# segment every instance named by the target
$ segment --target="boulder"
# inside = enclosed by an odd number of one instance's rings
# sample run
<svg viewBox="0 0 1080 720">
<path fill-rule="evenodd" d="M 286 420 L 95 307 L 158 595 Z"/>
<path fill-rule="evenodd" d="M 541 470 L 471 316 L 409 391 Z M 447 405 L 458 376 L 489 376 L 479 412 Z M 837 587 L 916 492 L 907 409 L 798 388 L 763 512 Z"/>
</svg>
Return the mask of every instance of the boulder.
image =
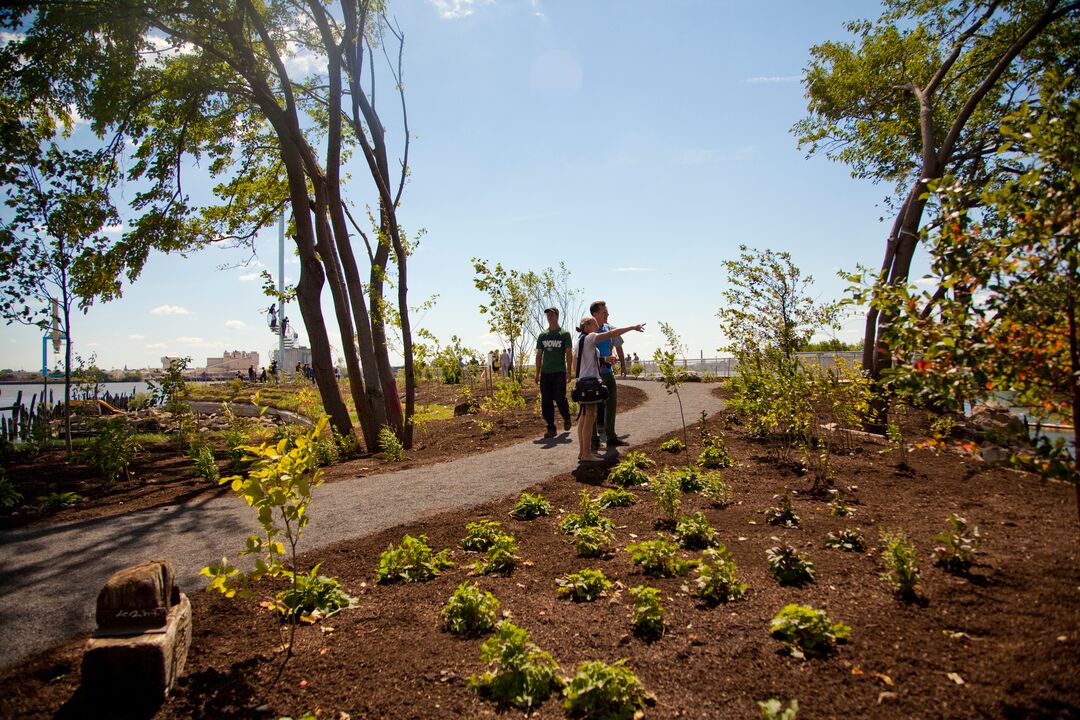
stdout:
<svg viewBox="0 0 1080 720">
<path fill-rule="evenodd" d="M 166 623 L 168 608 L 177 603 L 179 591 L 174 582 L 174 573 L 170 564 L 163 560 L 153 560 L 120 570 L 110 577 L 99 593 L 97 600 L 96 617 L 99 635 L 134 634 L 163 627 Z"/>
</svg>

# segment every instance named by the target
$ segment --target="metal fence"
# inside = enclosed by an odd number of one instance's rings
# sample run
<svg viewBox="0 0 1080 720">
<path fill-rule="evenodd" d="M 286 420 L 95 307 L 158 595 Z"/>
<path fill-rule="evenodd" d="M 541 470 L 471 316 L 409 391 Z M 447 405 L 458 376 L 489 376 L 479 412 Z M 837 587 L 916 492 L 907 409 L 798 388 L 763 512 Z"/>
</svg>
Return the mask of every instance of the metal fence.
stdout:
<svg viewBox="0 0 1080 720">
<path fill-rule="evenodd" d="M 707 374 L 717 377 L 730 377 L 737 373 L 737 360 L 732 357 L 719 357 L 715 358 L 684 358 L 677 360 L 677 365 L 681 368 L 703 375 Z M 815 364 L 826 368 L 836 366 L 840 360 L 850 363 L 861 364 L 862 353 L 858 351 L 839 351 L 835 352 L 805 352 L 796 354 L 802 363 Z M 651 360 L 641 360 L 645 376 L 654 376 L 658 374 L 655 362 Z"/>
</svg>

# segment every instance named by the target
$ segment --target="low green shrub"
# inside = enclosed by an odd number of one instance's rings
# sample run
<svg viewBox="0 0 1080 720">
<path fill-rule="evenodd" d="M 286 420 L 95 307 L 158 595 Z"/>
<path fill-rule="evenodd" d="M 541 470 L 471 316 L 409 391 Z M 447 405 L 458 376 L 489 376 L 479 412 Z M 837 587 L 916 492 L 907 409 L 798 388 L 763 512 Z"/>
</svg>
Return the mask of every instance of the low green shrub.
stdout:
<svg viewBox="0 0 1080 720">
<path fill-rule="evenodd" d="M 444 627 L 453 634 L 468 637 L 480 635 L 491 631 L 496 625 L 500 603 L 492 593 L 484 591 L 476 584 L 466 581 L 458 585 L 441 612 Z"/>
<path fill-rule="evenodd" d="M 917 585 L 921 575 L 915 546 L 902 531 L 881 531 L 882 559 L 886 570 L 880 576 L 894 591 L 900 597 L 907 600 L 917 598 Z"/>
<path fill-rule="evenodd" d="M 130 479 L 130 468 L 137 454 L 142 449 L 139 443 L 135 440 L 125 422 L 120 417 L 98 424 L 97 431 L 88 441 L 83 452 L 84 461 L 96 469 L 110 485 L 121 478 Z"/>
<path fill-rule="evenodd" d="M 568 597 L 576 602 L 590 602 L 602 597 L 610 587 L 611 583 L 601 570 L 585 569 L 575 573 L 570 573 L 556 580 L 558 587 L 557 593 L 561 597 Z"/>
<path fill-rule="evenodd" d="M 703 488 L 701 474 L 698 468 L 693 466 L 679 468 L 676 472 L 679 482 L 680 489 L 682 493 L 700 492 Z"/>
<path fill-rule="evenodd" d="M 570 718 L 629 720 L 646 705 L 647 692 L 635 674 L 625 666 L 625 659 L 610 665 L 601 661 L 586 661 L 579 666 L 575 676 L 571 678 L 564 691 L 566 698 L 563 705 Z"/>
<path fill-rule="evenodd" d="M 857 530 L 845 529 L 834 532 L 829 532 L 826 539 L 825 544 L 829 548 L 852 552 L 863 552 L 865 549 L 865 540 Z"/>
<path fill-rule="evenodd" d="M 936 545 L 932 554 L 933 563 L 950 572 L 959 573 L 967 572 L 974 563 L 976 551 L 980 540 L 980 535 L 977 527 L 969 527 L 966 520 L 955 514 L 950 514 L 947 519 L 952 529 L 935 537 Z"/>
<path fill-rule="evenodd" d="M 648 482 L 648 476 L 639 464 L 625 458 L 612 468 L 608 475 L 607 480 L 618 487 L 623 487 L 641 485 Z"/>
<path fill-rule="evenodd" d="M 321 619 L 330 617 L 344 609 L 357 607 L 359 603 L 358 599 L 347 594 L 338 580 L 318 574 L 319 563 L 308 573 L 293 573 L 289 570 L 282 574 L 291 581 L 287 588 L 276 595 L 275 609 L 285 618 L 313 624 Z"/>
<path fill-rule="evenodd" d="M 770 548 L 766 552 L 768 564 L 773 577 L 782 585 L 800 585 L 814 581 L 814 567 L 812 562 L 806 554 L 800 552 L 786 542 Z M 778 541 L 778 537 L 773 539 Z"/>
<path fill-rule="evenodd" d="M 793 508 L 790 495 L 785 493 L 779 507 L 774 507 L 766 509 L 764 513 L 766 521 L 769 525 L 793 528 L 798 528 L 800 520 Z"/>
<path fill-rule="evenodd" d="M 379 449 L 383 454 L 384 459 L 390 462 L 402 462 L 405 458 L 405 451 L 403 446 L 393 429 L 388 426 L 384 426 L 379 430 L 378 439 L 378 443 Z"/>
<path fill-rule="evenodd" d="M 560 529 L 563 534 L 573 534 L 581 527 L 598 527 L 610 531 L 614 526 L 613 522 L 609 519 L 602 517 L 601 512 L 602 508 L 596 501 L 591 498 L 587 491 L 582 491 L 580 497 L 580 513 L 570 513 L 560 524 Z"/>
<path fill-rule="evenodd" d="M 741 599 L 745 596 L 747 589 L 746 583 L 739 581 L 736 574 L 737 570 L 732 554 L 721 544 L 718 548 L 704 550 L 701 560 L 696 569 L 696 576 L 683 587 L 684 591 L 710 605 L 715 605 Z"/>
<path fill-rule="evenodd" d="M 637 496 L 622 488 L 614 488 L 603 491 L 597 498 L 597 502 L 602 508 L 621 507 L 628 507 L 637 503 Z"/>
<path fill-rule="evenodd" d="M 721 473 L 717 470 L 713 470 L 701 474 L 700 480 L 701 486 L 700 494 L 710 500 L 712 504 L 717 507 L 724 507 L 730 504 L 732 492 L 730 486 L 724 481 Z"/>
<path fill-rule="evenodd" d="M 662 534 L 658 533 L 657 539 L 628 545 L 627 550 L 631 557 L 631 562 L 640 567 L 648 575 L 661 578 L 685 575 L 694 564 L 678 556 L 678 547 L 667 540 Z"/>
<path fill-rule="evenodd" d="M 681 483 L 678 473 L 669 469 L 664 469 L 652 480 L 651 487 L 655 499 L 659 507 L 670 522 L 674 522 L 680 517 L 682 497 Z"/>
<path fill-rule="evenodd" d="M 493 667 L 482 674 L 471 676 L 468 685 L 483 696 L 503 705 L 507 705 L 528 711 L 540 705 L 556 690 L 560 689 L 563 685 L 558 666 L 551 655 L 532 643 L 528 631 L 505 619 L 496 626 L 495 634 L 481 645 L 480 659 Z"/>
<path fill-rule="evenodd" d="M 505 379 L 496 382 L 491 394 L 481 401 L 481 409 L 490 412 L 499 412 L 515 410 L 525 410 L 526 404 L 521 385 L 514 379 Z"/>
<path fill-rule="evenodd" d="M 623 456 L 622 463 L 630 464 L 640 469 L 650 469 L 656 466 L 656 463 L 642 452 L 635 450 L 630 450 Z"/>
<path fill-rule="evenodd" d="M 547 516 L 551 514 L 551 504 L 540 494 L 532 495 L 524 491 L 510 514 L 516 519 L 523 520 L 531 520 L 543 516 Z"/>
<path fill-rule="evenodd" d="M 664 442 L 659 447 L 660 450 L 666 452 L 674 454 L 682 452 L 686 447 L 682 440 L 677 437 L 674 437 Z"/>
<path fill-rule="evenodd" d="M 808 656 L 823 656 L 832 651 L 837 644 L 845 642 L 851 631 L 851 627 L 841 624 L 832 624 L 824 611 L 789 603 L 771 620 L 771 631 L 773 636 L 779 640 L 792 656 L 802 659 Z"/>
<path fill-rule="evenodd" d="M 189 458 L 192 460 L 195 470 L 197 476 L 210 482 L 215 483 L 220 479 L 220 472 L 215 460 L 213 449 L 209 446 L 205 444 L 193 445 L 189 453 Z"/>
<path fill-rule="evenodd" d="M 665 633 L 664 612 L 661 600 L 661 593 L 659 589 L 646 586 L 637 586 L 629 589 L 629 595 L 633 603 L 631 622 L 634 634 L 646 640 L 657 640 Z"/>
<path fill-rule="evenodd" d="M 7 477 L 4 469 L 0 466 L 0 506 L 7 507 L 14 507 L 23 501 L 23 495 L 15 487 L 11 481 Z"/>
<path fill-rule="evenodd" d="M 578 556 L 589 558 L 598 558 L 607 554 L 610 550 L 615 536 L 611 531 L 604 528 L 592 526 L 577 528 L 573 536 L 575 551 Z"/>
<path fill-rule="evenodd" d="M 428 580 L 440 574 L 444 570 L 454 565 L 449 559 L 449 550 L 445 549 L 434 555 L 428 544 L 426 535 L 421 534 L 418 539 L 405 535 L 400 545 L 388 547 L 380 556 L 376 573 L 376 581 L 380 583 L 408 582 L 419 582 Z"/>
<path fill-rule="evenodd" d="M 712 469 L 718 469 L 730 467 L 733 462 L 725 447 L 714 445 L 706 445 L 703 449 L 698 458 L 697 463 L 702 467 Z"/>
<path fill-rule="evenodd" d="M 796 720 L 799 705 L 797 699 L 792 699 L 786 709 L 779 699 L 771 698 L 766 701 L 758 701 L 760 716 L 762 720 Z"/>
<path fill-rule="evenodd" d="M 72 507 L 83 502 L 86 498 L 75 492 L 67 491 L 69 492 L 54 492 L 46 495 L 38 496 L 35 499 L 38 504 L 39 512 L 49 513 Z"/>
<path fill-rule="evenodd" d="M 471 522 L 466 525 L 466 536 L 458 543 L 465 551 L 484 552 L 504 533 L 500 522 L 486 519 L 482 519 L 476 522 Z"/>
<path fill-rule="evenodd" d="M 714 545 L 717 541 L 717 534 L 702 512 L 697 512 L 690 516 L 685 516 L 676 524 L 675 533 L 681 547 L 688 549 L 702 549 Z"/>
<path fill-rule="evenodd" d="M 845 502 L 838 491 L 830 503 L 830 516 L 837 517 L 849 517 L 855 514 L 855 510 Z"/>
<path fill-rule="evenodd" d="M 486 550 L 484 559 L 474 564 L 474 572 L 478 574 L 498 574 L 507 575 L 513 570 L 518 559 L 517 554 L 517 545 L 515 540 L 511 535 L 503 534 L 497 537 Z"/>
</svg>

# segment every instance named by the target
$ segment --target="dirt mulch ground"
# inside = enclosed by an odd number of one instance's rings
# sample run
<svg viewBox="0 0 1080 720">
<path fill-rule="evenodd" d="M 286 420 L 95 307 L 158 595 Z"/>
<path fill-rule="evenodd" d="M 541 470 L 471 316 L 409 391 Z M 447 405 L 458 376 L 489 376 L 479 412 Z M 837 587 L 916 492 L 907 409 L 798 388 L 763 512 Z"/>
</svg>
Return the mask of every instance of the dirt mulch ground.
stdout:
<svg viewBox="0 0 1080 720">
<path fill-rule="evenodd" d="M 637 506 L 605 511 L 616 522 L 616 553 L 604 560 L 580 560 L 557 527 L 565 512 L 577 510 L 579 492 L 599 493 L 603 472 L 595 469 L 557 477 L 536 486 L 558 510 L 557 516 L 522 522 L 508 518 L 514 497 L 465 512 L 452 512 L 318 552 L 305 562 L 322 562 L 322 572 L 337 577 L 361 599 L 361 607 L 299 631 L 295 653 L 279 679 L 281 625 L 258 605 L 201 593 L 193 596 L 195 637 L 185 672 L 157 718 L 275 718 L 312 712 L 321 718 L 441 718 L 510 717 L 466 687 L 468 677 L 485 669 L 478 656 L 482 639 L 461 640 L 439 629 L 439 611 L 457 584 L 471 579 L 497 596 L 506 612 L 570 673 L 585 659 L 626 659 L 656 700 L 644 715 L 655 718 L 758 718 L 757 701 L 772 697 L 799 700 L 799 718 L 1080 718 L 1080 574 L 1073 488 L 1000 469 L 969 477 L 974 464 L 957 454 L 916 451 L 908 458 L 914 472 L 898 472 L 896 454 L 881 454 L 881 445 L 862 443 L 850 456 L 834 457 L 835 482 L 857 511 L 852 518 L 830 517 L 827 503 L 799 493 L 793 497 L 801 528 L 783 529 L 764 524 L 762 513 L 786 489 L 805 491 L 810 479 L 768 460 L 766 448 L 733 429 L 724 431 L 736 465 L 723 472 L 734 492 L 732 506 L 714 509 L 699 495 L 684 495 L 684 513 L 701 510 L 733 553 L 749 592 L 744 600 L 706 609 L 681 590 L 682 579 L 651 579 L 630 564 L 626 544 L 656 536 L 660 514 L 652 497 L 639 487 Z M 2 717 L 88 717 L 88 702 L 78 693 L 80 643 L 30 661 L 0 679 Z M 852 627 L 851 640 L 830 657 L 802 661 L 783 654 L 769 634 L 769 619 L 788 603 L 807 604 Z M 425 584 L 383 586 L 372 583 L 378 554 L 405 534 L 427 534 L 433 548 L 453 548 L 454 569 Z M 467 523 L 484 517 L 498 520 L 518 539 L 522 561 L 509 577 L 469 576 L 476 555 L 457 548 Z M 917 546 L 923 570 L 918 602 L 901 602 L 880 579 L 879 531 L 902 528 Z M 934 540 L 953 511 L 979 527 L 984 539 L 975 568 L 966 576 L 951 575 L 929 563 Z M 649 644 L 630 634 L 628 588 L 644 584 L 662 589 L 668 634 Z M 811 555 L 818 580 L 802 588 L 782 587 L 769 575 L 764 553 L 779 537 Z M 557 598 L 555 578 L 588 567 L 600 569 L 619 586 L 601 601 L 577 604 Z M 858 527 L 873 550 L 858 555 L 825 548 L 827 532 Z M 563 717 L 558 699 L 552 697 L 533 716 Z M 659 441 L 639 448 L 658 461 L 680 462 L 658 450 Z"/>
<path fill-rule="evenodd" d="M 42 522 L 60 522 L 80 520 L 226 495 L 230 492 L 228 486 L 211 485 L 195 475 L 191 461 L 179 451 L 175 442 L 147 446 L 138 454 L 130 479 L 107 485 L 94 468 L 79 462 L 65 463 L 63 451 L 52 450 L 30 457 L 19 457 L 6 468 L 8 478 L 24 497 L 24 505 L 11 508 L 0 506 L 0 529 Z M 528 382 L 524 385 L 525 409 L 495 412 L 480 412 L 431 421 L 417 428 L 412 448 L 403 462 L 389 462 L 378 453 L 364 453 L 354 459 L 327 468 L 324 477 L 327 482 L 426 466 L 492 450 L 542 435 L 545 428 L 539 409 L 539 391 L 535 384 Z M 463 386 L 424 382 L 417 387 L 417 404 L 454 406 L 463 400 Z M 75 507 L 53 512 L 43 512 L 34 501 L 38 497 L 61 492 L 76 492 L 86 499 Z M 620 388 L 618 399 L 620 411 L 627 411 L 645 402 L 645 392 L 625 383 Z M 231 473 L 224 451 L 218 451 L 218 464 L 223 475 Z M 481 402 L 487 394 L 478 383 L 471 392 Z M 481 426 L 482 421 L 493 427 L 487 432 Z"/>
</svg>

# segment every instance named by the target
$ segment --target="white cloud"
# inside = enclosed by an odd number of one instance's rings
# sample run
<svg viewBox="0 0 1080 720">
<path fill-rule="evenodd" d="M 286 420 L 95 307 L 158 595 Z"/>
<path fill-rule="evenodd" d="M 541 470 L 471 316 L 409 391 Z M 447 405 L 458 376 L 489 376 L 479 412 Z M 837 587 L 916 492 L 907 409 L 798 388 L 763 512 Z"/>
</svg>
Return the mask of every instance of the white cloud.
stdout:
<svg viewBox="0 0 1080 720">
<path fill-rule="evenodd" d="M 207 341 L 200 337 L 192 336 L 183 336 L 177 338 L 177 342 L 188 345 L 203 346 L 210 344 Z"/>
<path fill-rule="evenodd" d="M 291 41 L 286 44 L 284 61 L 286 68 L 290 75 L 303 76 L 313 73 L 325 73 L 329 62 L 325 56 L 315 54 Z"/>
<path fill-rule="evenodd" d="M 243 274 L 237 277 L 240 282 L 251 282 L 257 280 L 261 277 L 261 271 L 252 272 Z"/>
<path fill-rule="evenodd" d="M 238 330 L 246 329 L 247 325 L 243 321 L 237 320 L 229 320 L 224 323 L 227 328 Z"/>
<path fill-rule="evenodd" d="M 441 18 L 451 20 L 466 17 L 474 13 L 479 6 L 494 4 L 494 0 L 429 0 L 430 4 L 437 10 Z"/>
<path fill-rule="evenodd" d="M 159 350 L 163 350 L 167 347 L 166 343 L 160 342 L 152 343 L 145 346 L 148 349 Z"/>
<path fill-rule="evenodd" d="M 150 311 L 150 314 L 155 315 L 190 315 L 190 313 L 185 307 L 170 305 L 163 305 L 155 308 Z"/>
<path fill-rule="evenodd" d="M 102 228 L 102 233 L 109 235 L 121 235 L 124 231 L 124 227 L 123 222 L 119 224 L 106 226 Z"/>
<path fill-rule="evenodd" d="M 145 339 L 145 336 L 140 334 L 130 334 L 126 337 L 130 340 L 136 341 Z"/>
<path fill-rule="evenodd" d="M 801 79 L 801 75 L 785 75 L 781 76 L 754 76 L 746 79 L 746 83 L 756 84 L 779 83 L 786 83 L 797 82 Z"/>
<path fill-rule="evenodd" d="M 621 267 L 613 268 L 610 272 L 629 273 L 653 272 L 654 268 L 627 266 L 629 267 Z"/>
</svg>

